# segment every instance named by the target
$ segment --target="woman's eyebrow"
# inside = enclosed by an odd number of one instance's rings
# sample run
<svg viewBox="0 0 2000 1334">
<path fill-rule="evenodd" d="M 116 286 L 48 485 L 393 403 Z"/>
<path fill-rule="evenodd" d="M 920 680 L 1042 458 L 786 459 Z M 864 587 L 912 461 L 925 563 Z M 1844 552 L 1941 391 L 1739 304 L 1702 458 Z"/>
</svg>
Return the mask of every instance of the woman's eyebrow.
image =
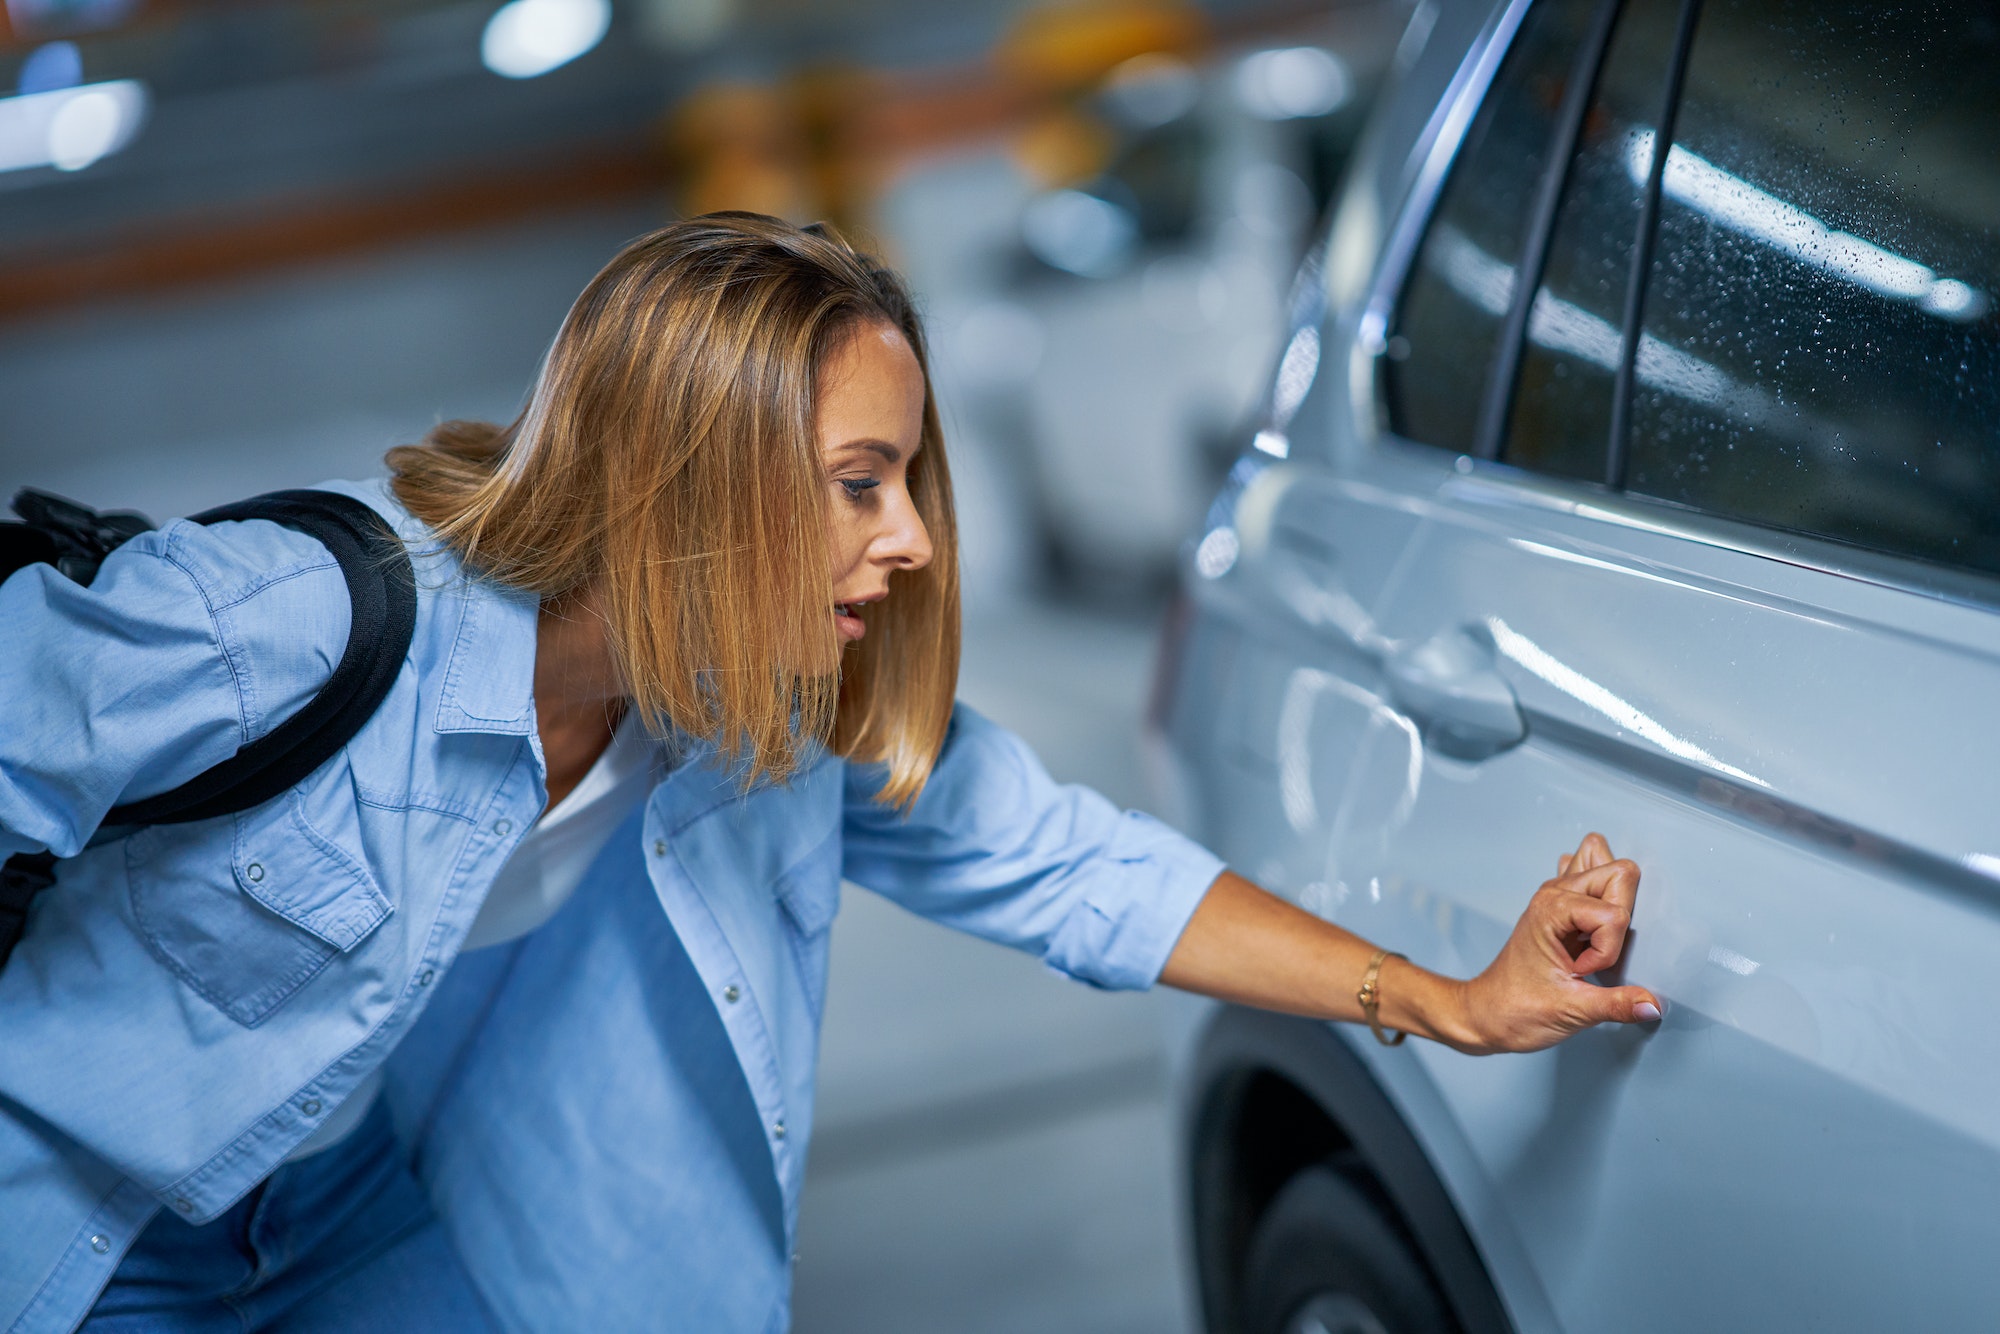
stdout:
<svg viewBox="0 0 2000 1334">
<path fill-rule="evenodd" d="M 852 450 L 866 450 L 877 454 L 890 464 L 894 465 L 901 461 L 902 453 L 898 447 L 886 441 L 872 438 L 847 441 L 839 448 L 843 451 Z"/>
</svg>

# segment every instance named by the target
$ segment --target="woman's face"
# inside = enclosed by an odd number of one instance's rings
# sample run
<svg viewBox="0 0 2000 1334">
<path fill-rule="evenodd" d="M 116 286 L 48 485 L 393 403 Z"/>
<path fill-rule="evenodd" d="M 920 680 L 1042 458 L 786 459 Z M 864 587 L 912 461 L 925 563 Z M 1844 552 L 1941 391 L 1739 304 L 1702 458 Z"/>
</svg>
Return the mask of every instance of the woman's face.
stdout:
<svg viewBox="0 0 2000 1334">
<path fill-rule="evenodd" d="M 922 371 L 906 338 L 892 325 L 873 322 L 861 325 L 831 353 L 821 369 L 817 393 L 817 438 L 831 493 L 829 547 L 836 624 L 843 643 L 859 640 L 867 630 L 857 608 L 887 596 L 892 572 L 919 569 L 932 559 L 932 546 L 909 489 L 909 470 L 922 439 L 925 386 Z"/>
</svg>

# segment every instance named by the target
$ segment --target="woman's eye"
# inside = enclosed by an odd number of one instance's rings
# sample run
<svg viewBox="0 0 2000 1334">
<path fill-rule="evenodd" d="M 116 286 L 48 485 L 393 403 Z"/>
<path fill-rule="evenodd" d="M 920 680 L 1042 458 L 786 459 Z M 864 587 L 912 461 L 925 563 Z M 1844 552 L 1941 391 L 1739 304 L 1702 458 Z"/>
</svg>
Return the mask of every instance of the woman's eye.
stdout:
<svg viewBox="0 0 2000 1334">
<path fill-rule="evenodd" d="M 845 489 L 850 499 L 860 499 L 864 493 L 881 485 L 878 479 L 866 478 L 859 479 L 837 479 L 840 486 Z"/>
</svg>

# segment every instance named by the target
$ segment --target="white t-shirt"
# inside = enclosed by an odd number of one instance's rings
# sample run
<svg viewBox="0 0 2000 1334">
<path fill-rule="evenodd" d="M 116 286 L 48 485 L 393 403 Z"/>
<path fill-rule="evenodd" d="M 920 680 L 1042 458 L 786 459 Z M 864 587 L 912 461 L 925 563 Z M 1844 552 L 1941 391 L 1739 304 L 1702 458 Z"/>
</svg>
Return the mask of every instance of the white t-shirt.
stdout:
<svg viewBox="0 0 2000 1334">
<path fill-rule="evenodd" d="M 644 799 L 665 759 L 665 748 L 647 734 L 629 709 L 603 752 L 575 788 L 537 820 L 500 870 L 461 948 L 468 951 L 517 940 L 549 920 L 573 894 L 610 835 Z"/>
<path fill-rule="evenodd" d="M 576 787 L 537 820 L 500 870 L 460 949 L 467 951 L 506 943 L 525 936 L 549 920 L 576 891 L 584 875 L 612 833 L 648 794 L 660 770 L 669 764 L 670 750 L 649 736 L 629 709 L 603 752 Z M 377 1070 L 285 1159 L 291 1162 L 331 1148 L 359 1126 L 378 1095 L 383 1078 Z"/>
</svg>

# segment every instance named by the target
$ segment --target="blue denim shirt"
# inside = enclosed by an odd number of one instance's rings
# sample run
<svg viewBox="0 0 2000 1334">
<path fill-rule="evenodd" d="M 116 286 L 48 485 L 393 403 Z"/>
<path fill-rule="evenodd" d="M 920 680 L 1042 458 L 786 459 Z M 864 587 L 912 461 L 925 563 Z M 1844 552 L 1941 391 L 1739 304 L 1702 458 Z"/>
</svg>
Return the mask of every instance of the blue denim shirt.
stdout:
<svg viewBox="0 0 2000 1334">
<path fill-rule="evenodd" d="M 117 551 L 88 590 L 37 566 L 0 584 L 0 855 L 48 847 L 67 859 L 0 980 L 0 1330 L 68 1331 L 82 1319 L 136 1233 L 163 1207 L 201 1223 L 244 1195 L 378 1067 L 404 1144 L 478 1285 L 508 1328 L 763 1331 L 787 1326 L 791 1243 L 807 1145 L 829 935 L 844 876 L 955 927 L 1034 952 L 1067 974 L 1106 988 L 1150 985 L 1221 863 L 1155 821 L 1051 780 L 1020 741 L 961 706 L 929 786 L 907 819 L 871 801 L 880 773 L 824 756 L 788 784 L 743 793 L 727 768 L 696 748 L 608 843 L 580 891 L 549 924 L 517 943 L 456 957 L 494 874 L 545 804 L 544 773 L 531 694 L 537 608 L 533 597 L 464 575 L 447 555 L 420 555 L 416 638 L 388 701 L 345 750 L 286 796 L 239 815 L 91 842 L 108 807 L 171 788 L 280 723 L 325 681 L 346 640 L 348 599 L 332 558 L 312 540 L 264 521 L 201 527 L 181 522 Z M 420 552 L 435 545 L 379 484 L 333 485 L 376 506 Z"/>
</svg>

